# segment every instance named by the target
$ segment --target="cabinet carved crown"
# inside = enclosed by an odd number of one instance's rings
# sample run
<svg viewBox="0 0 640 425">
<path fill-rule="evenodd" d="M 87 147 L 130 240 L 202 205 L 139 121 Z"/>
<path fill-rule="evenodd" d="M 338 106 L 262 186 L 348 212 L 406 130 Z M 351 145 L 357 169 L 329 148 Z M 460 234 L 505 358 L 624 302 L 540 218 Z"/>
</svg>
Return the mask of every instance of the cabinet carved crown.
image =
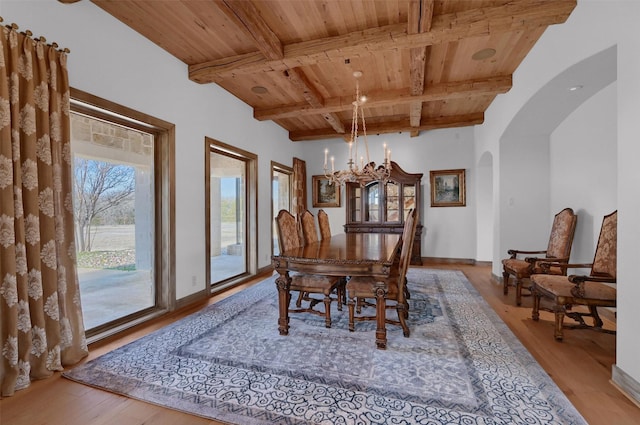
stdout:
<svg viewBox="0 0 640 425">
<path fill-rule="evenodd" d="M 418 208 L 418 218 L 420 217 L 421 193 L 421 185 L 422 173 L 408 173 L 401 169 L 398 164 L 392 161 L 390 179 L 385 183 L 374 181 L 366 182 L 363 187 L 358 183 L 349 183 L 345 184 L 346 196 L 346 211 L 345 232 L 388 233 L 402 233 L 406 216 L 411 208 Z M 422 225 L 419 221 L 415 235 L 411 263 L 415 265 L 421 265 L 421 243 Z"/>
</svg>

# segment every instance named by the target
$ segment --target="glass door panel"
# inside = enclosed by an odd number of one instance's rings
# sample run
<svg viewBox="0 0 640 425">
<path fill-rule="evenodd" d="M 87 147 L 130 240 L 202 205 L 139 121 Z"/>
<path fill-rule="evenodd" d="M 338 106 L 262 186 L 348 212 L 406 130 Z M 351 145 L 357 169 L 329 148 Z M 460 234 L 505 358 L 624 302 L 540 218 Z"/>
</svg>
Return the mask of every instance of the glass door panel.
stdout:
<svg viewBox="0 0 640 425">
<path fill-rule="evenodd" d="M 399 186 L 397 183 L 389 182 L 386 185 L 386 209 L 385 213 L 387 222 L 400 222 L 399 205 Z"/>
<path fill-rule="evenodd" d="M 292 176 L 293 170 L 281 167 L 272 166 L 272 249 L 273 255 L 278 255 L 279 249 L 278 234 L 275 220 L 280 210 L 291 211 L 291 198 Z"/>
<path fill-rule="evenodd" d="M 365 195 L 367 200 L 366 202 L 365 221 L 371 221 L 376 222 L 380 220 L 380 184 L 377 182 L 371 183 L 365 186 Z"/>
<path fill-rule="evenodd" d="M 247 167 L 245 161 L 234 157 L 225 152 L 213 149 L 210 153 L 210 214 L 211 284 L 214 285 L 247 272 L 246 247 L 246 204 L 247 200 L 246 187 Z"/>
<path fill-rule="evenodd" d="M 404 203 L 403 208 L 405 216 L 405 220 L 409 210 L 416 207 L 416 189 L 414 185 L 405 184 L 403 190 L 403 201 Z"/>
<path fill-rule="evenodd" d="M 73 201 L 76 232 L 76 254 L 85 328 L 90 331 L 156 306 L 155 257 L 154 136 L 144 132 L 72 112 L 72 149 L 74 169 L 74 186 Z"/>
</svg>

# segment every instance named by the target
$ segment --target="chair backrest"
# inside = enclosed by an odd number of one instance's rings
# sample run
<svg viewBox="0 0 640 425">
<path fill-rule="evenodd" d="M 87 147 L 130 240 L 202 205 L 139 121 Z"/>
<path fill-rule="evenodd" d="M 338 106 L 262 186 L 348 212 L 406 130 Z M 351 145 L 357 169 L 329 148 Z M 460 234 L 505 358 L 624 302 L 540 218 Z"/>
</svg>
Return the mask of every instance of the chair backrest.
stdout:
<svg viewBox="0 0 640 425">
<path fill-rule="evenodd" d="M 569 258 L 577 222 L 577 216 L 571 208 L 566 208 L 555 215 L 548 244 L 546 256 L 554 258 Z"/>
<path fill-rule="evenodd" d="M 318 212 L 318 223 L 320 231 L 320 235 L 321 239 L 325 239 L 331 237 L 331 232 L 329 220 L 327 213 L 321 208 Z"/>
<path fill-rule="evenodd" d="M 410 263 L 414 242 L 415 234 L 418 222 L 417 217 L 417 210 L 412 208 L 406 216 L 402 237 L 402 244 L 399 263 L 398 288 L 398 302 L 404 302 L 405 293 L 404 288 L 406 281 L 405 277 Z"/>
<path fill-rule="evenodd" d="M 313 243 L 318 241 L 318 236 L 316 228 L 314 216 L 309 210 L 305 210 L 300 217 L 303 239 L 305 244 Z"/>
<path fill-rule="evenodd" d="M 298 232 L 298 224 L 296 219 L 289 211 L 282 209 L 284 210 L 280 210 L 275 220 L 278 233 L 278 238 L 279 248 L 281 253 L 287 250 L 301 246 L 300 236 Z"/>
<path fill-rule="evenodd" d="M 610 277 L 616 278 L 617 270 L 616 264 L 617 262 L 617 210 L 608 215 L 604 216 L 591 270 L 591 276 Z"/>
</svg>

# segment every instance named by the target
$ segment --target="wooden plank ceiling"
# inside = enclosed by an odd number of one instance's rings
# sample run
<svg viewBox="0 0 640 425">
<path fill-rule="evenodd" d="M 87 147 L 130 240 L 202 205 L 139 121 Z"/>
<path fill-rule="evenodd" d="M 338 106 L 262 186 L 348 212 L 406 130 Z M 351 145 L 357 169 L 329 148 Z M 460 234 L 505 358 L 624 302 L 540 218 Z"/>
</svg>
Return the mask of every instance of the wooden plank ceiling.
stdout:
<svg viewBox="0 0 640 425">
<path fill-rule="evenodd" d="M 576 0 L 232 0 L 189 1 L 92 0 L 95 4 L 188 65 L 188 78 L 200 84 L 217 84 L 253 108 L 255 119 L 273 121 L 287 130 L 292 141 L 304 141 L 349 136 L 355 88 L 354 71 L 362 71 L 360 90 L 368 99 L 364 107 L 368 134 L 404 132 L 413 136 L 430 129 L 467 126 L 483 123 L 485 111 L 496 96 L 511 89 L 513 73 L 548 26 L 565 22 L 576 5 Z"/>
</svg>

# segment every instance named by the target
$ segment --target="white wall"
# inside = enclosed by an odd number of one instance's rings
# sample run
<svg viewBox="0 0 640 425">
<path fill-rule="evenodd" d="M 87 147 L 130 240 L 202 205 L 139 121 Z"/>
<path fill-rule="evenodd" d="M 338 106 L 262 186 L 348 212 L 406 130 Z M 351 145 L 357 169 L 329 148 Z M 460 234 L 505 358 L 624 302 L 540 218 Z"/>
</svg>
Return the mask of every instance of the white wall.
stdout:
<svg viewBox="0 0 640 425">
<path fill-rule="evenodd" d="M 550 174 L 551 178 L 551 211 L 557 211 L 570 206 L 579 215 L 572 250 L 571 261 L 575 263 L 592 263 L 603 216 L 617 210 L 617 109 L 616 105 L 617 93 L 617 83 L 613 83 L 598 93 L 581 106 L 562 123 L 551 136 Z"/>
<path fill-rule="evenodd" d="M 56 1 L 0 0 L 0 13 L 6 23 L 16 22 L 22 30 L 31 29 L 35 36 L 44 35 L 47 39 L 71 50 L 68 60 L 70 82 L 73 87 L 175 124 L 176 136 L 176 292 L 178 300 L 205 288 L 205 236 L 203 231 L 205 222 L 204 187 L 204 138 L 207 136 L 258 154 L 259 205 L 270 205 L 270 160 L 291 165 L 293 156 L 298 156 L 302 146 L 290 142 L 285 131 L 271 122 L 258 122 L 252 118 L 252 109 L 214 84 L 200 85 L 189 81 L 187 66 L 88 1 L 66 5 Z M 270 241 L 271 218 L 268 207 L 258 220 L 259 239 L 258 244 L 258 268 L 270 265 L 271 246 Z M 192 286 L 192 276 L 196 277 L 197 286 Z"/>
<path fill-rule="evenodd" d="M 640 323 L 640 310 L 637 305 L 640 298 L 640 284 L 638 284 L 638 264 L 640 249 L 640 197 L 637 192 L 640 187 L 640 170 L 637 162 L 640 157 L 640 120 L 637 115 L 640 110 L 640 66 L 640 30 L 638 23 L 640 16 L 640 2 L 616 2 L 611 6 L 616 18 L 609 24 L 615 28 L 618 42 L 618 99 L 617 103 L 618 153 L 618 212 L 618 303 L 617 368 L 631 378 L 636 387 L 635 399 L 640 401 L 640 338 L 638 334 L 638 323 Z M 594 16 L 594 22 L 601 18 Z"/>
<path fill-rule="evenodd" d="M 608 192 L 599 184 L 592 188 L 601 191 L 575 201 L 596 218 L 590 227 L 586 222 L 584 227 L 599 228 L 602 215 L 611 211 L 616 201 L 619 213 L 618 230 L 618 259 L 617 358 L 614 372 L 618 371 L 626 378 L 636 397 L 640 396 L 640 340 L 635 329 L 640 321 L 640 310 L 636 308 L 640 295 L 640 287 L 637 283 L 637 263 L 640 250 L 640 222 L 638 218 L 640 199 L 637 195 L 640 184 L 640 171 L 638 167 L 640 122 L 637 117 L 640 106 L 640 56 L 640 30 L 637 24 L 640 14 L 640 2 L 622 1 L 580 1 L 566 23 L 548 28 L 514 75 L 514 86 L 511 91 L 498 97 L 491 105 L 485 116 L 485 124 L 475 128 L 477 158 L 489 151 L 500 166 L 494 169 L 494 187 L 498 187 L 494 199 L 494 226 L 493 273 L 500 274 L 500 259 L 504 257 L 507 248 L 501 245 L 502 226 L 510 221 L 508 202 L 501 190 L 507 178 L 501 168 L 509 158 L 503 158 L 502 141 L 516 115 L 549 81 L 574 65 L 612 46 L 617 46 L 617 83 L 595 97 L 608 105 L 587 104 L 568 119 L 549 140 L 559 141 L 555 149 L 569 149 L 561 144 L 565 138 L 584 137 L 591 132 L 610 146 L 609 140 L 617 138 L 617 169 L 600 163 L 593 156 L 588 162 L 599 166 L 597 173 L 609 173 L 602 178 L 609 180 L 617 172 L 617 186 L 607 185 Z M 559 206 L 561 193 L 551 190 L 562 177 L 555 164 L 549 171 L 549 188 L 539 188 L 552 196 L 555 209 Z M 611 161 L 612 152 L 599 150 L 592 153 L 602 156 L 602 161 Z M 609 123 L 617 108 L 617 134 Z M 533 218 L 534 212 L 530 211 L 523 219 Z M 586 144 L 595 143 L 589 134 Z M 617 200 L 610 191 L 617 192 Z M 617 89 L 617 99 L 613 94 Z M 577 146 L 581 141 L 573 141 Z M 615 105 L 610 104 L 614 98 Z"/>
<path fill-rule="evenodd" d="M 427 131 L 413 138 L 406 133 L 368 136 L 370 159 L 377 163 L 381 162 L 384 142 L 392 152 L 391 159 L 399 164 L 408 173 L 423 173 L 421 214 L 423 227 L 422 250 L 422 257 L 430 257 L 464 259 L 476 259 L 476 197 L 475 192 L 473 127 Z M 466 169 L 466 207 L 445 207 L 431 208 L 430 203 L 430 194 L 429 171 L 444 169 Z M 336 168 L 345 168 L 348 155 L 348 145 L 341 139 L 306 142 L 303 158 L 306 162 L 308 176 L 323 174 L 324 149 L 329 148 L 329 156 L 334 155 Z M 323 208 L 328 213 L 333 234 L 342 232 L 345 219 L 344 193 L 342 193 L 341 208 Z M 312 192 L 309 184 L 309 209 L 316 214 L 318 210 L 311 207 Z M 362 137 L 358 144 L 363 144 Z"/>
</svg>

